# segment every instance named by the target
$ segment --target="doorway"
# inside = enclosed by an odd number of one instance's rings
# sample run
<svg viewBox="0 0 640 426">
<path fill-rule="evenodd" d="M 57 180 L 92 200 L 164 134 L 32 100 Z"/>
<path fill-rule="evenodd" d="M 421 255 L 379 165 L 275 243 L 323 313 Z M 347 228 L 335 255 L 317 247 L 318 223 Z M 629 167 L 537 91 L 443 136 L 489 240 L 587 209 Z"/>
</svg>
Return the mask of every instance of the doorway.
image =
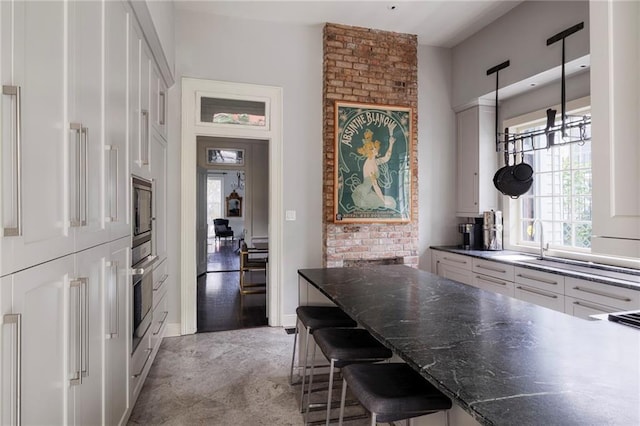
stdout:
<svg viewBox="0 0 640 426">
<path fill-rule="evenodd" d="M 268 161 L 268 190 L 263 194 L 267 199 L 269 220 L 266 235 L 269 246 L 266 311 L 269 326 L 281 326 L 282 231 L 284 218 L 282 202 L 282 89 L 278 87 L 253 85 L 189 78 L 182 78 L 181 196 L 180 200 L 181 230 L 180 284 L 181 288 L 181 334 L 194 334 L 197 329 L 197 276 L 200 247 L 197 236 L 198 224 L 196 215 L 198 198 L 197 189 L 198 153 L 197 136 L 233 139 L 260 140 L 269 142 L 265 156 Z M 233 113 L 220 117 L 210 114 L 211 105 L 222 99 L 232 106 L 245 102 L 255 105 L 262 104 L 263 120 L 253 120 L 253 113 L 246 115 Z"/>
<path fill-rule="evenodd" d="M 197 332 L 206 332 L 238 329 L 267 325 L 267 310 L 266 263 L 257 263 L 256 241 L 264 242 L 266 249 L 260 250 L 261 259 L 268 259 L 269 202 L 268 197 L 269 153 L 269 141 L 205 136 L 197 136 L 197 221 L 198 225 L 197 236 L 198 255 L 197 304 Z"/>
</svg>

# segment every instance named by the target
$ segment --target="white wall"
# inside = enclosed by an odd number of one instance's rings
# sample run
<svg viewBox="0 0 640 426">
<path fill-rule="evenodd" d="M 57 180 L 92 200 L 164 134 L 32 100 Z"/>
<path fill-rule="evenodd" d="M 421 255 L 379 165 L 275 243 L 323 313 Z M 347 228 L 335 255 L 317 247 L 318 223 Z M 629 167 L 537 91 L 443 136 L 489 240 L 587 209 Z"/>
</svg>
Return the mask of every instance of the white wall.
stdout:
<svg viewBox="0 0 640 426">
<path fill-rule="evenodd" d="M 297 220 L 284 222 L 283 259 L 283 315 L 293 314 L 297 305 L 297 268 L 321 267 L 322 173 L 322 28 L 318 26 L 303 26 L 206 16 L 176 9 L 176 84 L 170 92 L 169 112 L 174 123 L 181 123 L 181 77 L 192 77 L 277 86 L 283 87 L 284 104 L 283 119 L 284 173 L 283 198 L 284 210 L 297 210 Z M 179 228 L 180 172 L 180 124 L 170 127 L 169 170 L 169 199 L 174 200 L 169 213 L 169 256 L 176 261 L 170 265 L 170 273 L 175 277 L 179 276 L 180 243 Z M 176 282 L 175 288 L 171 289 L 170 302 L 171 322 L 180 322 L 180 283 Z"/>
<path fill-rule="evenodd" d="M 584 20 L 585 28 L 566 39 L 566 60 L 570 61 L 589 54 L 589 1 L 526 1 L 453 48 L 453 88 L 452 105 L 456 107 L 495 91 L 495 76 L 486 76 L 486 70 L 506 60 L 510 60 L 510 66 L 500 73 L 500 87 L 507 86 L 561 65 L 561 41 L 547 47 L 546 40 L 552 36 Z"/>
<path fill-rule="evenodd" d="M 455 115 L 451 107 L 452 75 L 452 58 L 450 49 L 422 46 L 418 46 L 418 163 L 419 185 L 419 269 L 431 270 L 431 252 L 427 249 L 432 245 L 455 245 L 457 236 L 456 199 L 455 193 L 456 189 L 456 126 Z"/>
</svg>

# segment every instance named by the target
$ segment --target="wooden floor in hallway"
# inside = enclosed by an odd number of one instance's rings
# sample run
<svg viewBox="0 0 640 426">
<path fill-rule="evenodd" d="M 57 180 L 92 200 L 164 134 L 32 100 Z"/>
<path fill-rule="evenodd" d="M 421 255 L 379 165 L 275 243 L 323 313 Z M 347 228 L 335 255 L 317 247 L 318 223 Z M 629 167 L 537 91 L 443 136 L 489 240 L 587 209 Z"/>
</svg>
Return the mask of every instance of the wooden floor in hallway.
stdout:
<svg viewBox="0 0 640 426">
<path fill-rule="evenodd" d="M 267 325 L 266 306 L 266 294 L 241 294 L 239 287 L 240 272 L 238 246 L 238 242 L 234 240 L 210 240 L 208 258 L 207 273 L 198 277 L 197 288 L 197 332 L 211 332 L 256 327 Z"/>
</svg>

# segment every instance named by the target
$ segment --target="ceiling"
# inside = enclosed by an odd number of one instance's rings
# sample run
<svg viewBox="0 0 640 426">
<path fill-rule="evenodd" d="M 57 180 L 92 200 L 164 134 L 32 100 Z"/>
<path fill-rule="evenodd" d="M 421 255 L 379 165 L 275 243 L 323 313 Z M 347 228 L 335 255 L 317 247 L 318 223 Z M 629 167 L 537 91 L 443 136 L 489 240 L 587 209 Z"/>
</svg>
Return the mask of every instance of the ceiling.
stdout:
<svg viewBox="0 0 640 426">
<path fill-rule="evenodd" d="M 514 0 L 442 0 L 412 1 L 408 0 L 342 1 L 271 1 L 267 0 L 249 1 L 196 1 L 176 0 L 175 4 L 178 9 L 238 18 L 309 25 L 320 24 L 327 22 L 418 35 L 418 44 L 443 47 L 453 47 L 510 10 L 522 2 Z"/>
</svg>

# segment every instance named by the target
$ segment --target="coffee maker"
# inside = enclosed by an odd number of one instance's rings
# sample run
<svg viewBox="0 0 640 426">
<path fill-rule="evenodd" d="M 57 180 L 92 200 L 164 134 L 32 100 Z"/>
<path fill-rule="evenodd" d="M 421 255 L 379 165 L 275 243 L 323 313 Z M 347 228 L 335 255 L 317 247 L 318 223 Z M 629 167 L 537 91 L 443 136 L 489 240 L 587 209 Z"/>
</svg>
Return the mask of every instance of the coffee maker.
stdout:
<svg viewBox="0 0 640 426">
<path fill-rule="evenodd" d="M 465 250 L 481 250 L 483 247 L 483 218 L 476 218 L 474 223 L 463 223 L 458 225 L 458 230 L 462 235 L 462 243 L 459 247 Z"/>
</svg>

